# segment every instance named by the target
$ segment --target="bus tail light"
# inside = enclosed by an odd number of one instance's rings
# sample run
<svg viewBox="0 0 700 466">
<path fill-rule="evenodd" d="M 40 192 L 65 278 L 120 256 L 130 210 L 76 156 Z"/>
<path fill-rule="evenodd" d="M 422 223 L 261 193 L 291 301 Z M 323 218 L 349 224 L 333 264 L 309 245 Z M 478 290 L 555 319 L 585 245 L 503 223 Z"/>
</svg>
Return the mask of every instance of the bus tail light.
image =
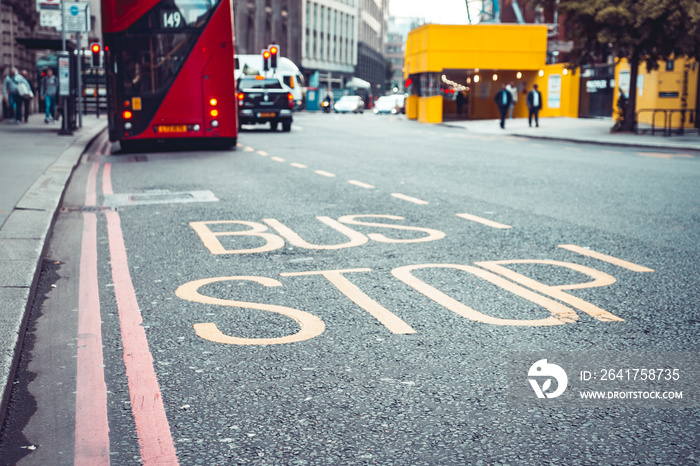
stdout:
<svg viewBox="0 0 700 466">
<path fill-rule="evenodd" d="M 210 112 L 211 117 L 215 117 L 214 118 L 218 116 L 218 110 L 216 109 L 212 109 Z"/>
<path fill-rule="evenodd" d="M 241 92 L 237 94 L 238 102 L 238 104 L 241 108 L 244 104 L 244 100 L 245 96 L 244 93 Z"/>
<path fill-rule="evenodd" d="M 133 115 L 131 111 L 127 110 L 125 110 L 122 115 L 125 120 L 131 119 Z"/>
<path fill-rule="evenodd" d="M 289 108 L 292 109 L 293 109 L 294 103 L 294 96 L 290 93 L 287 94 Z"/>
</svg>

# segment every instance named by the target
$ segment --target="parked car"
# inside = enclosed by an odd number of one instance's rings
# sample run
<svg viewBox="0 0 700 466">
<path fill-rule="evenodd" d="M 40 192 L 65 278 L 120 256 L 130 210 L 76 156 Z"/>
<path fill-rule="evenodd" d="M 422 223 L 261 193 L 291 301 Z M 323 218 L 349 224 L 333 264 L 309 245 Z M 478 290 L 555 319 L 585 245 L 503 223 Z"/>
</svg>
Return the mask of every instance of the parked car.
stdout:
<svg viewBox="0 0 700 466">
<path fill-rule="evenodd" d="M 391 95 L 389 96 L 383 96 L 376 100 L 374 106 L 374 114 L 387 113 L 396 114 L 400 113 L 403 106 L 403 96 L 397 95 Z"/>
<path fill-rule="evenodd" d="M 350 96 L 343 96 L 335 103 L 333 108 L 336 113 L 363 113 L 364 109 L 364 102 L 361 97 L 356 95 Z"/>
</svg>

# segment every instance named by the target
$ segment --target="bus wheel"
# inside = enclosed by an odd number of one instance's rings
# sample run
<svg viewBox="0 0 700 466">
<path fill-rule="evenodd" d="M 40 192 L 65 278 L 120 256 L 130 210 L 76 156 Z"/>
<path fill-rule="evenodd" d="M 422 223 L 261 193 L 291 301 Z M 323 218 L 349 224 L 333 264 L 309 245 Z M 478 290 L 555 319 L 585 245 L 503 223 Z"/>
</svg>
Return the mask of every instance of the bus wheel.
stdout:
<svg viewBox="0 0 700 466">
<path fill-rule="evenodd" d="M 289 122 L 283 122 L 282 127 L 282 131 L 285 132 L 289 132 L 291 129 L 292 122 L 291 121 Z"/>
<path fill-rule="evenodd" d="M 270 131 L 276 131 L 278 126 L 278 122 L 276 121 L 271 121 L 270 124 Z"/>
</svg>

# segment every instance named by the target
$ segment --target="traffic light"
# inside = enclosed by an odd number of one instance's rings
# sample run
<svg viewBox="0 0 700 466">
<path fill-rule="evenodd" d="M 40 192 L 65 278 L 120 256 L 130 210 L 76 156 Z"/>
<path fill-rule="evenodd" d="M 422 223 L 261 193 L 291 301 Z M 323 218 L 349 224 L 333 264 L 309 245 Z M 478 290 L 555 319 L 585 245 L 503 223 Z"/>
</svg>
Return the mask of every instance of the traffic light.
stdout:
<svg viewBox="0 0 700 466">
<path fill-rule="evenodd" d="M 273 70 L 277 68 L 278 59 L 279 51 L 279 45 L 274 44 L 269 46 L 270 56 L 270 66 Z"/>
<path fill-rule="evenodd" d="M 269 50 L 263 50 L 262 52 L 263 66 L 263 71 L 268 71 L 270 68 L 270 60 L 271 54 Z"/>
<path fill-rule="evenodd" d="M 91 65 L 93 68 L 97 68 L 101 67 L 101 57 L 100 55 L 101 47 L 99 43 L 93 43 L 90 48 L 91 52 Z"/>
</svg>

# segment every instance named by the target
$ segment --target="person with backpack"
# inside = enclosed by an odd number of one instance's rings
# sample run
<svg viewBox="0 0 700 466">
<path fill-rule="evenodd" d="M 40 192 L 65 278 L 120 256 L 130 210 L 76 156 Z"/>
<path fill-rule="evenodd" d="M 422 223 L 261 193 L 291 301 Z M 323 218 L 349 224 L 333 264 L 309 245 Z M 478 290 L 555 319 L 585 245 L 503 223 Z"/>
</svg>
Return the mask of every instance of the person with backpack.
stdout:
<svg viewBox="0 0 700 466">
<path fill-rule="evenodd" d="M 3 99 L 7 99 L 11 117 L 10 124 L 19 124 L 22 120 L 22 97 L 31 93 L 31 87 L 24 77 L 21 76 L 17 71 L 16 67 L 12 67 L 10 73 L 4 80 L 2 93 Z"/>
</svg>

